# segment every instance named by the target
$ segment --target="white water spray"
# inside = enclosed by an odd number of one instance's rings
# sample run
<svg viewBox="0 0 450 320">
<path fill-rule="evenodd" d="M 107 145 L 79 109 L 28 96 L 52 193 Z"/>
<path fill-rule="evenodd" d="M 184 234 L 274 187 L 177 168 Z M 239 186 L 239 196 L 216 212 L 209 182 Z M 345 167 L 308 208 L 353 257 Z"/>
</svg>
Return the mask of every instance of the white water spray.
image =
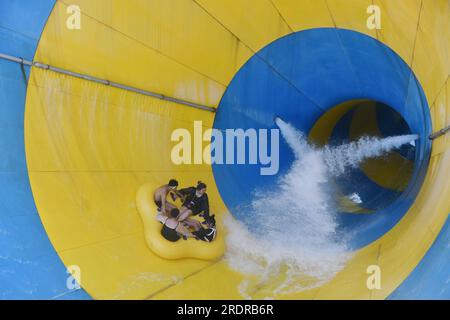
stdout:
<svg viewBox="0 0 450 320">
<path fill-rule="evenodd" d="M 356 141 L 336 147 L 325 147 L 323 153 L 328 169 L 333 175 L 337 176 L 343 174 L 347 168 L 356 168 L 360 163 L 366 159 L 380 156 L 392 150 L 415 141 L 419 137 L 416 135 L 404 135 L 402 136 L 398 136 L 383 138 L 383 139 L 372 137 L 363 137 Z"/>
<path fill-rule="evenodd" d="M 344 266 L 352 255 L 344 240 L 337 235 L 336 211 L 327 187 L 331 178 L 345 173 L 346 168 L 355 167 L 367 158 L 378 156 L 418 138 L 414 135 L 394 137 L 384 139 L 366 138 L 341 146 L 316 149 L 308 143 L 304 135 L 288 123 L 277 118 L 276 123 L 280 129 L 283 137 L 295 155 L 295 160 L 286 174 L 279 178 L 276 185 L 270 190 L 255 190 L 252 203 L 246 208 L 249 219 L 245 224 L 230 217 L 224 221 L 228 230 L 226 259 L 233 269 L 248 275 L 241 284 L 240 291 L 244 298 L 266 298 L 301 291 L 319 286 L 333 278 Z M 252 225 L 251 231 L 246 226 Z"/>
</svg>

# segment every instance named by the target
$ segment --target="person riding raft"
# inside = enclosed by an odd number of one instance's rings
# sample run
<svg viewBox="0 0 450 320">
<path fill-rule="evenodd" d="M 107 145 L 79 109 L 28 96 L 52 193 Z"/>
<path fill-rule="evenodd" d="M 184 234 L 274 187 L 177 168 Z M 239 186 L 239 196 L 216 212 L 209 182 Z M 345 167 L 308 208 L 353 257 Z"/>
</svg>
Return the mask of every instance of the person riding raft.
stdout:
<svg viewBox="0 0 450 320">
<path fill-rule="evenodd" d="M 203 182 L 199 181 L 196 187 L 188 187 L 177 191 L 175 185 L 168 191 L 173 191 L 176 197 L 183 199 L 183 205 L 179 211 L 169 203 L 165 203 L 166 209 L 161 211 L 157 216 L 157 220 L 163 224 L 161 235 L 166 239 L 173 242 L 178 241 L 182 236 L 185 240 L 190 237 L 209 242 L 214 240 L 216 235 L 216 229 L 214 215 L 210 216 L 208 195 L 206 193 L 207 186 Z M 208 227 L 204 229 L 199 221 L 190 217 L 198 214 L 206 220 L 202 223 Z M 168 193 L 164 185 L 157 190 L 161 190 L 161 199 L 165 199 Z M 168 207 L 170 210 L 168 214 L 166 212 Z"/>
<path fill-rule="evenodd" d="M 206 184 L 200 181 L 199 180 L 196 187 L 190 187 L 179 190 L 178 193 L 182 195 L 184 199 L 182 207 L 180 208 L 180 212 L 179 221 L 183 221 L 193 215 L 202 214 L 199 216 L 209 216 L 210 213 L 208 196 L 206 192 L 207 188 Z"/>
</svg>

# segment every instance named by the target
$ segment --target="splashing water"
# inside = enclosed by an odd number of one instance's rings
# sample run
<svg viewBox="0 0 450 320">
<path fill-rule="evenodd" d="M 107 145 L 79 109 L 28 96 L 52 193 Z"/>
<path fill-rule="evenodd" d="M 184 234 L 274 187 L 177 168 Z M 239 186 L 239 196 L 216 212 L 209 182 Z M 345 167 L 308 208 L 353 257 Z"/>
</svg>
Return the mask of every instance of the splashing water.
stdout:
<svg viewBox="0 0 450 320">
<path fill-rule="evenodd" d="M 402 136 L 397 136 L 380 139 L 381 138 L 369 137 L 363 137 L 356 141 L 336 147 L 325 147 L 323 151 L 325 160 L 330 173 L 336 176 L 343 174 L 347 168 L 356 168 L 360 163 L 366 159 L 380 156 L 394 149 L 415 141 L 419 137 L 416 135 L 404 135 Z"/>
<path fill-rule="evenodd" d="M 352 255 L 343 237 L 337 234 L 336 212 L 327 186 L 332 177 L 343 174 L 347 168 L 355 167 L 367 158 L 379 156 L 393 149 L 417 139 L 416 135 L 401 136 L 382 139 L 372 138 L 362 138 L 358 141 L 336 147 L 328 147 L 317 149 L 308 143 L 305 136 L 291 125 L 277 118 L 276 123 L 280 129 L 282 135 L 296 157 L 289 171 L 279 178 L 275 187 L 271 190 L 255 190 L 251 204 L 247 208 L 246 220 L 240 222 L 229 216 L 224 222 L 228 229 L 226 258 L 232 269 L 248 275 L 239 287 L 243 298 L 270 298 L 274 296 L 298 292 L 320 286 L 334 277 L 345 265 Z"/>
</svg>

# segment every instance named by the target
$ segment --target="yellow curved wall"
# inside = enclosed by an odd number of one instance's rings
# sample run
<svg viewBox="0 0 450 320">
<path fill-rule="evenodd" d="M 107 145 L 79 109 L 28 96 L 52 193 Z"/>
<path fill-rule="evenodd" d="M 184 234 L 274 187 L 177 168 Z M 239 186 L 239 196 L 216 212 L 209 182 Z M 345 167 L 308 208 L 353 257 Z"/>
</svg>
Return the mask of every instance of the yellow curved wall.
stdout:
<svg viewBox="0 0 450 320">
<path fill-rule="evenodd" d="M 47 234 L 64 264 L 81 266 L 81 286 L 96 299 L 153 299 L 240 299 L 238 287 L 244 276 L 229 269 L 225 261 L 209 262 L 192 259 L 177 261 L 164 260 L 151 253 L 145 245 L 142 226 L 134 201 L 137 188 L 147 182 L 160 183 L 176 176 L 182 186 L 193 184 L 200 179 L 208 184 L 212 212 L 227 212 L 215 185 L 211 167 L 207 165 L 175 166 L 170 159 L 170 136 L 174 128 L 192 129 L 194 120 L 202 120 L 206 129 L 212 126 L 214 114 L 39 69 L 33 67 L 28 87 L 25 120 L 26 155 L 33 195 Z M 256 51 L 287 33 L 317 27 L 335 27 L 352 29 L 375 37 L 392 48 L 412 67 L 423 87 L 430 105 L 434 132 L 450 124 L 450 86 L 448 80 L 450 69 L 450 8 L 447 0 L 382 1 L 378 0 L 272 0 L 174 0 L 130 1 L 110 0 L 73 0 L 82 9 L 81 30 L 66 29 L 67 1 L 57 1 L 40 40 L 35 60 L 43 63 L 210 106 L 216 107 L 231 78 Z M 378 299 L 387 297 L 410 273 L 422 258 L 439 232 L 449 213 L 450 136 L 446 135 L 434 141 L 429 170 L 417 200 L 401 221 L 382 238 L 359 250 L 345 268 L 328 284 L 312 290 L 275 298 L 331 298 Z M 366 267 L 371 264 L 379 264 L 383 271 L 383 288 L 377 292 L 366 289 Z M 374 2 L 382 8 L 383 28 L 377 31 L 369 31 L 366 26 L 366 8 Z M 258 292 L 254 292 L 253 298 L 261 298 Z"/>
</svg>

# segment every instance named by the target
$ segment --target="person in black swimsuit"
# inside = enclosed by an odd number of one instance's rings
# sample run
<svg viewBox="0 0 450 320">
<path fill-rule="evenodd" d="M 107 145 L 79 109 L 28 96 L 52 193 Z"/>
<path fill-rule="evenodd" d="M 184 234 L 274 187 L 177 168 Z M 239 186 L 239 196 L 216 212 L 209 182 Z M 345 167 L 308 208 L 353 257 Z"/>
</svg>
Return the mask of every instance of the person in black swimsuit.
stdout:
<svg viewBox="0 0 450 320">
<path fill-rule="evenodd" d="M 197 240 L 201 240 L 207 242 L 212 242 L 216 238 L 217 230 L 216 226 L 215 215 L 211 215 L 213 216 L 204 216 L 204 220 L 203 224 L 207 226 L 207 228 L 202 228 L 198 230 L 193 231 L 192 233 L 195 237 Z"/>
<path fill-rule="evenodd" d="M 177 220 L 180 212 L 178 209 L 175 208 L 170 211 L 169 217 L 162 214 L 158 214 L 156 218 L 163 224 L 161 231 L 161 235 L 167 240 L 172 242 L 176 242 L 182 237 L 186 239 L 189 237 L 195 237 L 184 225 L 184 224 Z"/>
<path fill-rule="evenodd" d="M 177 221 L 183 221 L 191 227 L 190 223 L 194 223 L 195 219 L 189 219 L 190 216 L 200 214 L 205 216 L 209 216 L 209 204 L 208 195 L 206 194 L 207 186 L 203 182 L 199 181 L 196 187 L 191 187 L 179 190 L 178 193 L 182 195 L 184 198 L 183 204 L 180 210 L 180 215 Z M 192 227 L 197 228 L 198 225 L 192 225 Z"/>
</svg>

